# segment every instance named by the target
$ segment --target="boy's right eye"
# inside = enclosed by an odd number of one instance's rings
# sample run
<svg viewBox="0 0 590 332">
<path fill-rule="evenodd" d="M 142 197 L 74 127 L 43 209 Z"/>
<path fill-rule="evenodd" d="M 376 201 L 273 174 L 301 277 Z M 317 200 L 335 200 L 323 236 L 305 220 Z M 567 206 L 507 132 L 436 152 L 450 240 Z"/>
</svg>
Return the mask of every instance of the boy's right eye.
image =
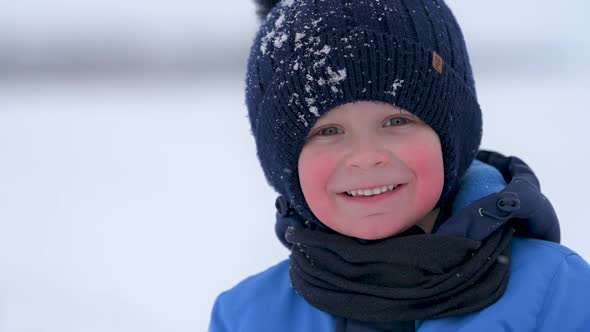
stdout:
<svg viewBox="0 0 590 332">
<path fill-rule="evenodd" d="M 318 130 L 317 134 L 321 136 L 330 136 L 342 133 L 344 132 L 342 128 L 337 127 L 333 126 L 329 126 L 331 127 L 326 127 L 319 130 Z"/>
</svg>

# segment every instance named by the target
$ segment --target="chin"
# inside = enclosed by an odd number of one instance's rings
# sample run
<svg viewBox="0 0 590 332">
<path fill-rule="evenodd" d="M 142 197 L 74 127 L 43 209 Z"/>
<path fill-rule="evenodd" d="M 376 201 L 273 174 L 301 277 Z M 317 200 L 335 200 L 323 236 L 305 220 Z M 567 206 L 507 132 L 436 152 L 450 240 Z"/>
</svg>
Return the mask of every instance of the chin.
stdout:
<svg viewBox="0 0 590 332">
<path fill-rule="evenodd" d="M 348 236 L 358 238 L 364 240 L 378 240 L 387 238 L 403 232 L 413 226 L 413 224 L 401 224 L 389 219 L 387 220 L 369 220 L 359 223 L 357 227 L 349 230 L 344 234 Z"/>
</svg>

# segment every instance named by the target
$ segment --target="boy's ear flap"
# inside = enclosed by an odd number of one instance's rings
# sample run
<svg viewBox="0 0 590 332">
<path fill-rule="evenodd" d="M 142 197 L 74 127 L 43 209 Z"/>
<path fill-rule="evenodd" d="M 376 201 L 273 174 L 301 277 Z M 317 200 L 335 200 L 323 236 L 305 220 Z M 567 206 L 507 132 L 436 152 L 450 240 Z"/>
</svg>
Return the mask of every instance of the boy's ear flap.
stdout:
<svg viewBox="0 0 590 332">
<path fill-rule="evenodd" d="M 268 14 L 276 4 L 277 4 L 282 0 L 254 0 L 255 3 L 257 7 L 256 14 L 258 15 L 259 19 L 263 20 Z"/>
</svg>

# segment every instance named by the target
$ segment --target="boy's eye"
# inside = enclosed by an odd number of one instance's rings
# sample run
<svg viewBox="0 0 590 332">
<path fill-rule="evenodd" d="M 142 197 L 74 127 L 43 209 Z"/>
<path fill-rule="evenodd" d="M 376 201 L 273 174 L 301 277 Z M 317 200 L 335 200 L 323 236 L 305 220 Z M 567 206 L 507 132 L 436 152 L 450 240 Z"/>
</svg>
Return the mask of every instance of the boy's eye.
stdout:
<svg viewBox="0 0 590 332">
<path fill-rule="evenodd" d="M 410 120 L 404 117 L 393 117 L 386 120 L 385 125 L 386 126 L 399 126 L 404 125 L 410 122 Z"/>
<path fill-rule="evenodd" d="M 320 129 L 317 133 L 318 135 L 323 136 L 330 136 L 338 134 L 343 133 L 343 129 L 338 127 L 332 126 L 328 127 L 327 127 Z"/>
</svg>

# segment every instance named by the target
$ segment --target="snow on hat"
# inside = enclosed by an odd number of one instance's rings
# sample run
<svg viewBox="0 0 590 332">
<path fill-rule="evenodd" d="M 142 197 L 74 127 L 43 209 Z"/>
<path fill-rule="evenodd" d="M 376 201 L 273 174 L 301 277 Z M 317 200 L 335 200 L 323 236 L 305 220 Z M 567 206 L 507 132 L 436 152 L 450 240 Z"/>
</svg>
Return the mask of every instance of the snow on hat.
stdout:
<svg viewBox="0 0 590 332">
<path fill-rule="evenodd" d="M 297 167 L 299 156 L 309 131 L 320 116 L 339 105 L 362 100 L 383 102 L 408 110 L 430 126 L 440 137 L 444 164 L 445 181 L 439 204 L 444 203 L 456 188 L 460 178 L 476 155 L 481 139 L 482 130 L 481 113 L 476 96 L 475 86 L 463 35 L 451 11 L 442 0 L 283 0 L 275 6 L 276 1 L 268 1 L 267 12 L 262 8 L 261 13 L 266 15 L 251 48 L 248 62 L 246 82 L 246 101 L 252 132 L 256 142 L 257 154 L 266 178 L 272 187 L 285 198 L 296 211 L 308 220 L 318 221 L 309 208 L 300 187 Z"/>
</svg>

